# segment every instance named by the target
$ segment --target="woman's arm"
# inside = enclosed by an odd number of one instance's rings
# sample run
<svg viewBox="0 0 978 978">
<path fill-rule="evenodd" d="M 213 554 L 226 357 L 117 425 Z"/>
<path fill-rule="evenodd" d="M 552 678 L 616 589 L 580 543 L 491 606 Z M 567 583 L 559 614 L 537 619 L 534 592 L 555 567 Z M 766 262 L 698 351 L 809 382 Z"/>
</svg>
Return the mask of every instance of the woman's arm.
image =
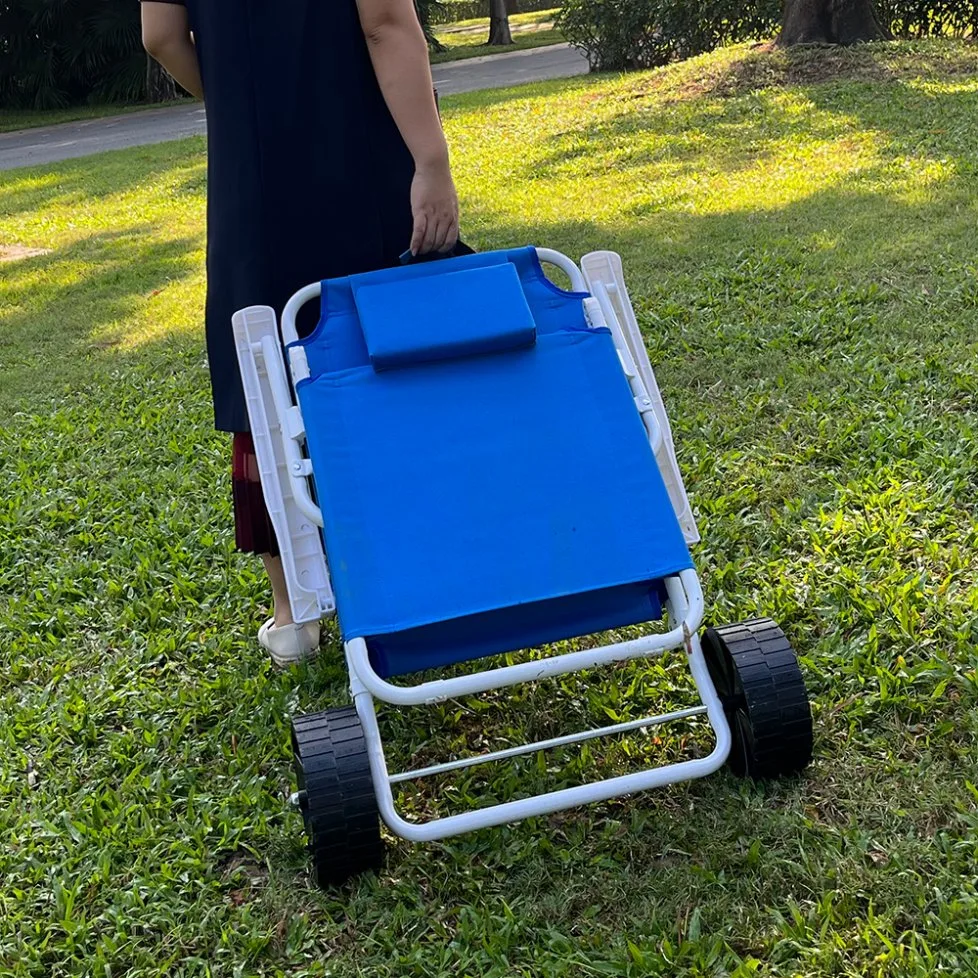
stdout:
<svg viewBox="0 0 978 978">
<path fill-rule="evenodd" d="M 415 254 L 450 250 L 458 239 L 458 201 L 451 173 L 448 149 L 436 106 L 426 43 L 412 0 L 357 0 L 361 22 L 378 82 L 388 107 L 415 162 L 416 173 L 412 193 L 414 224 L 411 248 Z"/>
<path fill-rule="evenodd" d="M 169 73 L 186 91 L 199 98 L 204 96 L 196 50 L 191 34 L 186 8 L 181 3 L 167 2 L 142 2 L 142 32 L 143 44 L 147 52 L 163 66 Z"/>
</svg>

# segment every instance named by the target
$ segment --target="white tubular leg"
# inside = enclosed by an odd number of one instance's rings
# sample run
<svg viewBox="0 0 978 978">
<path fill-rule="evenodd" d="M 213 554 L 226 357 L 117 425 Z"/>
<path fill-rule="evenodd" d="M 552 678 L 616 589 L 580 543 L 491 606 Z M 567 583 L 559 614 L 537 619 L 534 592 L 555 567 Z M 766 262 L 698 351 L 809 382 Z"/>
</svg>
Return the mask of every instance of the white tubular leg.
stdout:
<svg viewBox="0 0 978 978">
<path fill-rule="evenodd" d="M 391 775 L 390 780 L 391 784 L 406 782 L 476 766 L 495 761 L 506 760 L 545 750 L 575 745 L 612 735 L 642 731 L 674 721 L 705 715 L 708 709 L 703 705 L 657 715 L 647 716 L 640 719 L 583 731 L 550 739 L 498 750 Z"/>
<path fill-rule="evenodd" d="M 428 842 L 593 803 L 710 775 L 724 765 L 731 749 L 731 731 L 718 696 L 710 678 L 698 637 L 694 634 L 689 637 L 687 644 L 688 660 L 695 683 L 706 708 L 707 716 L 716 737 L 715 746 L 708 756 L 517 800 L 422 823 L 413 823 L 402 818 L 397 812 L 372 698 L 361 685 L 354 683 L 354 700 L 364 731 L 374 787 L 381 816 L 392 832 L 413 842 Z"/>
</svg>

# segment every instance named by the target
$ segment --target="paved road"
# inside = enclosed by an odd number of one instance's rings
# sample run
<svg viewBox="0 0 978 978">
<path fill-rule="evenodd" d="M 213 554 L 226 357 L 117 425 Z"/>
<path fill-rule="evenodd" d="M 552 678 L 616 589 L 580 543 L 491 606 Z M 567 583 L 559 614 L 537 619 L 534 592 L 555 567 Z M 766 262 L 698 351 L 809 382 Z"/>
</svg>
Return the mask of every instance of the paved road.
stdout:
<svg viewBox="0 0 978 978">
<path fill-rule="evenodd" d="M 556 45 L 506 54 L 469 59 L 437 66 L 433 70 L 435 82 L 440 94 L 455 94 L 573 76 L 588 73 L 588 63 L 582 54 L 566 45 Z"/>
<path fill-rule="evenodd" d="M 125 115 L 0 134 L 0 170 L 33 165 L 43 165 L 105 151 L 168 141 L 205 133 L 204 109 L 197 103 L 173 108 L 141 111 Z M 475 58 L 438 66 L 433 69 L 436 84 L 440 93 L 446 95 L 572 76 L 587 73 L 587 63 L 579 53 L 564 44 L 507 54 Z"/>
<path fill-rule="evenodd" d="M 168 141 L 200 134 L 205 131 L 205 117 L 203 107 L 196 103 L 173 108 L 139 111 L 120 116 L 102 118 L 0 134 L 0 170 L 33 165 L 43 165 L 105 151 Z"/>
</svg>

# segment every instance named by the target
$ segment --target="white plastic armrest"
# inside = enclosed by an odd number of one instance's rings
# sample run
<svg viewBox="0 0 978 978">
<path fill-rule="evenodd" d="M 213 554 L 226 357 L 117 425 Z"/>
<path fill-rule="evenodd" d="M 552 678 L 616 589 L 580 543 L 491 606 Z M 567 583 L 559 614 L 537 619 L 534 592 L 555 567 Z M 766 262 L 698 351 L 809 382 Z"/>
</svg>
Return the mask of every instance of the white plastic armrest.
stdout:
<svg viewBox="0 0 978 978">
<path fill-rule="evenodd" d="M 295 460 L 304 463 L 296 440 L 303 431 L 301 412 L 292 404 L 285 375 L 275 313 L 270 307 L 250 307 L 236 313 L 231 320 L 264 497 L 279 547 L 291 601 L 294 620 L 298 622 L 314 621 L 335 610 L 335 603 L 319 529 L 302 502 L 312 503 L 306 480 L 296 478 L 292 467 Z M 296 490 L 300 489 L 305 497 L 301 501 Z"/>
<path fill-rule="evenodd" d="M 594 296 L 598 304 L 599 312 L 592 314 L 593 319 L 598 319 L 592 325 L 602 325 L 611 329 L 614 336 L 622 369 L 629 383 L 638 410 L 645 426 L 653 453 L 658 456 L 663 446 L 663 433 L 651 398 L 628 346 L 622 342 L 615 312 L 604 284 L 596 281 L 594 288 Z"/>
<path fill-rule="evenodd" d="M 697 543 L 700 538 L 678 464 L 669 423 L 664 404 L 625 284 L 621 258 L 613 252 L 596 252 L 584 256 L 581 263 L 589 292 L 599 298 L 603 295 L 600 306 L 620 350 L 627 350 L 651 405 L 661 437 L 653 442 L 657 461 L 678 520 L 688 544 Z"/>
</svg>

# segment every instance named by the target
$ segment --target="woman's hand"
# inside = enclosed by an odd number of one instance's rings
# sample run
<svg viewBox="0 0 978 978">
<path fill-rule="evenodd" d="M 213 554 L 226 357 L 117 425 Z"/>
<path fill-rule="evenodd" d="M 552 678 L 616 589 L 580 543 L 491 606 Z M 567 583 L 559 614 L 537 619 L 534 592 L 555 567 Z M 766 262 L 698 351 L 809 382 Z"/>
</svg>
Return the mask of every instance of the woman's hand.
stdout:
<svg viewBox="0 0 978 978">
<path fill-rule="evenodd" d="M 415 163 L 415 175 L 411 192 L 413 223 L 411 250 L 413 255 L 451 251 L 458 239 L 458 203 L 449 163 L 449 155 L 436 104 L 426 42 L 413 0 L 357 0 L 361 23 L 378 83 L 390 112 Z"/>
<path fill-rule="evenodd" d="M 447 157 L 437 163 L 417 166 L 411 193 L 411 201 L 414 225 L 410 251 L 415 255 L 451 251 L 457 242 L 459 234 L 459 211 L 457 195 Z"/>
</svg>

